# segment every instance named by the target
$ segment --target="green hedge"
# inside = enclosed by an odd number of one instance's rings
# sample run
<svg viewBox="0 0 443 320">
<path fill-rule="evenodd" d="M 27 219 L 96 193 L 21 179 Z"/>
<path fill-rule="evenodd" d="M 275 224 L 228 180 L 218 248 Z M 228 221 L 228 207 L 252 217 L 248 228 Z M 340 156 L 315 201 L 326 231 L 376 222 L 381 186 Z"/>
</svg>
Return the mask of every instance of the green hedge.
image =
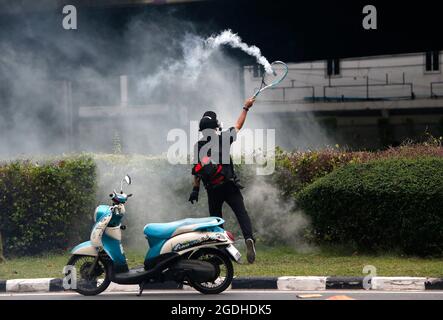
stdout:
<svg viewBox="0 0 443 320">
<path fill-rule="evenodd" d="M 317 151 L 297 152 L 285 152 L 278 147 L 276 154 L 276 170 L 273 176 L 274 183 L 279 186 L 283 198 L 288 199 L 295 195 L 312 182 L 328 174 L 337 168 L 348 163 L 357 162 L 361 161 L 363 153 L 359 152 L 344 152 L 337 149 L 326 149 Z"/>
<path fill-rule="evenodd" d="M 39 163 L 28 161 L 16 161 L 0 165 L 0 232 L 3 237 L 5 255 L 36 254 L 42 252 L 60 249 L 65 250 L 73 243 L 85 237 L 91 226 L 91 219 L 95 204 L 95 185 L 96 177 L 94 161 L 89 157 L 82 156 L 78 157 L 68 157 L 48 162 Z"/>
<path fill-rule="evenodd" d="M 261 243 L 294 245 L 298 248 L 305 243 L 308 220 L 312 220 L 316 240 L 340 243 L 353 243 L 364 249 L 385 249 L 400 248 L 406 252 L 427 254 L 440 253 L 441 237 L 438 210 L 440 191 L 440 166 L 433 163 L 443 161 L 443 149 L 439 143 L 418 145 L 408 145 L 379 152 L 348 152 L 335 149 L 289 153 L 277 150 L 276 173 L 269 177 L 256 176 L 254 166 L 238 165 L 236 169 L 246 189 L 242 191 L 258 239 Z M 134 183 L 124 189 L 135 195 L 127 205 L 127 223 L 132 232 L 125 233 L 125 244 L 145 248 L 146 244 L 142 231 L 144 225 L 149 222 L 166 222 L 187 217 L 203 217 L 208 215 L 206 192 L 201 191 L 199 204 L 191 205 L 188 201 L 191 185 L 191 165 L 170 165 L 165 157 L 153 157 L 138 155 L 117 155 L 91 154 L 78 157 L 67 157 L 49 162 L 17 161 L 0 165 L 0 233 L 3 237 L 6 255 L 32 254 L 58 249 L 66 249 L 71 245 L 87 239 L 90 231 L 92 214 L 97 203 L 109 203 L 109 192 L 119 188 L 119 180 L 127 173 L 131 175 Z M 226 205 L 223 210 L 227 228 L 237 235 L 241 234 L 235 217 Z M 304 214 L 293 205 L 295 198 L 311 219 L 306 220 Z"/>
<path fill-rule="evenodd" d="M 436 157 L 443 158 L 442 138 L 437 139 L 429 136 L 427 142 L 421 143 L 406 142 L 399 147 L 373 152 L 365 151 L 348 151 L 339 149 L 339 147 L 322 149 L 322 150 L 286 152 L 278 148 L 276 154 L 276 171 L 273 177 L 275 184 L 279 186 L 282 196 L 287 199 L 297 195 L 302 189 L 318 179 L 347 164 L 360 163 L 364 163 L 380 159 L 416 159 L 424 157 Z"/>
<path fill-rule="evenodd" d="M 298 203 L 311 218 L 315 237 L 321 241 L 345 244 L 352 244 L 363 250 L 400 250 L 408 254 L 429 255 L 443 255 L 443 158 L 426 157 L 418 159 L 389 159 L 377 160 L 359 164 L 349 164 L 314 182 L 298 194 L 297 199 Z"/>
</svg>

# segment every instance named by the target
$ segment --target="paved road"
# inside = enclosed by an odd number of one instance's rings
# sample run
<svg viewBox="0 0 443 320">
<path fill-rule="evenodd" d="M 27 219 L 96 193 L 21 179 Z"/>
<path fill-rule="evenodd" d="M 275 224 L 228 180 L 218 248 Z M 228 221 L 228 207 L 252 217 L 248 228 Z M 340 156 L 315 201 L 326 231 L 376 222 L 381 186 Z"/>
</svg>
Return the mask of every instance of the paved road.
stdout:
<svg viewBox="0 0 443 320">
<path fill-rule="evenodd" d="M 443 291 L 400 292 L 360 291 L 348 291 L 344 290 L 330 291 L 308 291 L 298 292 L 294 291 L 260 290 L 236 290 L 234 291 L 229 291 L 217 296 L 205 296 L 195 292 L 173 291 L 145 291 L 142 297 L 137 297 L 135 293 L 122 292 L 110 293 L 106 293 L 96 297 L 84 297 L 74 293 L 56 293 L 0 294 L 0 300 L 82 300 L 99 300 L 106 299 L 129 300 L 137 300 L 141 299 L 148 300 L 324 300 L 328 299 L 343 300 L 347 300 L 351 299 L 358 300 L 443 300 Z"/>
</svg>

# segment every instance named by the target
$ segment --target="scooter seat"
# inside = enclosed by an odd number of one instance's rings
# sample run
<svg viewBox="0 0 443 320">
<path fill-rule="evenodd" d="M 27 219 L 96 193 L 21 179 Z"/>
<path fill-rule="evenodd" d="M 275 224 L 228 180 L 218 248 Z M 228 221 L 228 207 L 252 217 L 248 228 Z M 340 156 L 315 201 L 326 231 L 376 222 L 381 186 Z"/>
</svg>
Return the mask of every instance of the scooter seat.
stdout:
<svg viewBox="0 0 443 320">
<path fill-rule="evenodd" d="M 153 223 L 146 225 L 144 229 L 144 233 L 148 238 L 152 237 L 154 238 L 167 239 L 175 236 L 181 234 L 219 226 L 225 222 L 222 218 L 214 217 L 209 217 L 207 218 L 190 218 L 173 222 L 167 223 Z"/>
</svg>

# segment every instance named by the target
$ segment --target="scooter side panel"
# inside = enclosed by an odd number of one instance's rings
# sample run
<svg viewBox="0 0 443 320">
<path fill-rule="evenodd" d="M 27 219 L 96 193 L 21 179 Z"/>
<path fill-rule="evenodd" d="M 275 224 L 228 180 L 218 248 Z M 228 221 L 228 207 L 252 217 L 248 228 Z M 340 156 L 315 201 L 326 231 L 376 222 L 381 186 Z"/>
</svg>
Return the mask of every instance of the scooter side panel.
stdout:
<svg viewBox="0 0 443 320">
<path fill-rule="evenodd" d="M 182 234 L 172 238 L 165 242 L 161 250 L 160 254 L 164 254 L 170 252 L 176 252 L 181 253 L 189 251 L 194 249 L 198 247 L 211 246 L 222 243 L 227 245 L 233 242 L 226 236 L 224 232 L 192 232 L 190 233 Z"/>
<path fill-rule="evenodd" d="M 106 229 L 108 225 L 112 218 L 112 214 L 110 210 L 109 212 L 101 217 L 95 224 L 91 233 L 90 239 L 92 244 L 97 247 L 101 247 L 103 245 L 102 240 L 103 237 Z"/>
<path fill-rule="evenodd" d="M 105 234 L 113 239 L 120 241 L 122 240 L 122 236 L 121 227 L 119 226 L 115 227 L 110 227 L 106 228 L 105 233 Z"/>
<path fill-rule="evenodd" d="M 113 239 L 113 238 L 106 234 L 104 234 L 102 238 L 103 248 L 112 260 L 115 266 L 123 266 L 127 265 L 126 257 L 120 240 Z"/>
<path fill-rule="evenodd" d="M 163 239 L 151 237 L 148 239 L 150 248 L 146 255 L 145 260 L 153 259 L 161 254 L 161 251 L 164 245 L 167 241 L 167 239 Z"/>
<path fill-rule="evenodd" d="M 92 245 L 91 241 L 87 241 L 78 245 L 74 248 L 71 250 L 71 254 L 76 255 L 95 256 L 99 255 L 98 254 L 98 251 L 96 247 Z"/>
</svg>

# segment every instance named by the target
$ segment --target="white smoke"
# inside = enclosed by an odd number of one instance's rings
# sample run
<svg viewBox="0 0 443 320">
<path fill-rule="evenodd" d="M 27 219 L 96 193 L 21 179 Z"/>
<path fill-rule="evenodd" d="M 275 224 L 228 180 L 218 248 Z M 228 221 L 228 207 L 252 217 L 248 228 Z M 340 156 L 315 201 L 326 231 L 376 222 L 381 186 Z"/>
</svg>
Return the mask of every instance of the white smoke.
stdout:
<svg viewBox="0 0 443 320">
<path fill-rule="evenodd" d="M 291 200 L 285 200 L 281 198 L 281 193 L 279 189 L 268 181 L 262 176 L 255 176 L 251 182 L 249 187 L 244 190 L 245 200 L 256 234 L 257 239 L 271 245 L 284 244 L 289 246 L 299 252 L 311 252 L 317 248 L 306 241 L 305 236 L 310 224 L 309 218 L 300 210 L 296 208 L 296 204 Z"/>
<path fill-rule="evenodd" d="M 258 63 L 264 67 L 267 73 L 272 73 L 273 71 L 272 67 L 267 59 L 262 55 L 261 51 L 258 47 L 254 46 L 249 46 L 245 43 L 242 40 L 239 35 L 234 33 L 230 30 L 225 30 L 218 35 L 214 35 L 208 38 L 205 42 L 212 48 L 218 48 L 223 45 L 229 45 L 233 48 L 237 48 L 241 50 L 251 56 L 255 57 Z"/>
<path fill-rule="evenodd" d="M 258 63 L 263 66 L 267 73 L 273 73 L 272 67 L 266 58 L 262 54 L 260 49 L 254 45 L 250 46 L 243 42 L 241 38 L 230 30 L 226 30 L 217 35 L 213 35 L 206 39 L 197 35 L 189 33 L 185 35 L 184 39 L 180 44 L 183 55 L 183 59 L 168 59 L 158 71 L 150 75 L 141 82 L 140 90 L 152 92 L 167 83 L 172 82 L 177 82 L 177 78 L 181 79 L 186 82 L 187 86 L 195 86 L 199 84 L 202 73 L 207 70 L 210 59 L 223 45 L 228 45 L 235 49 L 239 49 L 245 53 L 255 58 Z"/>
<path fill-rule="evenodd" d="M 0 156 L 14 157 L 18 154 L 45 154 L 75 151 L 110 152 L 115 149 L 125 154 L 159 154 L 167 150 L 166 136 L 170 129 L 189 128 L 189 122 L 198 120 L 205 110 L 215 110 L 226 125 L 233 124 L 241 111 L 243 102 L 242 81 L 243 69 L 238 61 L 221 50 L 224 44 L 253 56 L 269 72 L 270 64 L 257 47 L 244 44 L 239 36 L 227 30 L 208 38 L 202 35 L 193 24 L 173 18 L 146 19 L 134 16 L 120 36 L 100 24 L 102 30 L 82 25 L 89 32 L 57 33 L 50 22 L 33 19 L 28 22 L 33 28 L 7 28 L 0 30 L 4 40 L 0 43 L 0 108 L 2 112 L 0 119 Z M 174 220 L 183 217 L 208 216 L 207 200 L 203 191 L 198 206 L 191 205 L 187 200 L 192 188 L 190 170 L 156 165 L 135 157 L 130 161 L 123 156 L 115 167 L 99 163 L 99 203 L 106 203 L 108 194 L 127 172 L 134 178 L 134 185 L 129 188 L 135 195 L 128 207 L 129 215 L 134 218 L 132 227 L 141 229 L 133 233 L 138 239 L 143 223 Z M 101 119 L 78 119 L 78 133 L 72 137 L 78 145 L 71 149 L 67 147 L 66 117 L 60 78 L 73 82 L 74 103 L 85 110 L 90 106 L 119 106 L 119 75 L 128 75 L 129 81 L 128 105 L 132 107 L 143 106 L 147 111 L 152 106 L 153 116 L 112 118 L 105 115 Z M 283 230 L 287 241 L 292 242 L 291 234 L 303 220 L 293 220 L 289 213 L 290 208 L 280 204 L 274 208 L 273 201 L 260 202 L 256 195 L 274 192 L 266 188 L 259 192 L 253 182 L 248 184 L 245 193 L 251 215 L 257 219 L 259 234 L 261 226 L 269 225 L 268 218 L 275 222 L 274 231 Z M 288 139 L 288 149 L 306 137 L 323 136 L 321 132 L 305 128 L 293 135 L 293 123 L 280 124 L 280 114 L 268 114 L 263 119 L 251 112 L 247 121 L 247 128 L 281 128 L 281 136 Z M 167 111 L 161 114 L 155 114 L 156 106 Z M 118 148 L 113 148 L 115 137 L 118 137 Z M 280 212 L 279 221 L 273 220 L 276 212 Z M 233 213 L 227 212 L 226 216 L 234 217 Z M 251 194 L 248 190 L 258 191 Z"/>
</svg>

